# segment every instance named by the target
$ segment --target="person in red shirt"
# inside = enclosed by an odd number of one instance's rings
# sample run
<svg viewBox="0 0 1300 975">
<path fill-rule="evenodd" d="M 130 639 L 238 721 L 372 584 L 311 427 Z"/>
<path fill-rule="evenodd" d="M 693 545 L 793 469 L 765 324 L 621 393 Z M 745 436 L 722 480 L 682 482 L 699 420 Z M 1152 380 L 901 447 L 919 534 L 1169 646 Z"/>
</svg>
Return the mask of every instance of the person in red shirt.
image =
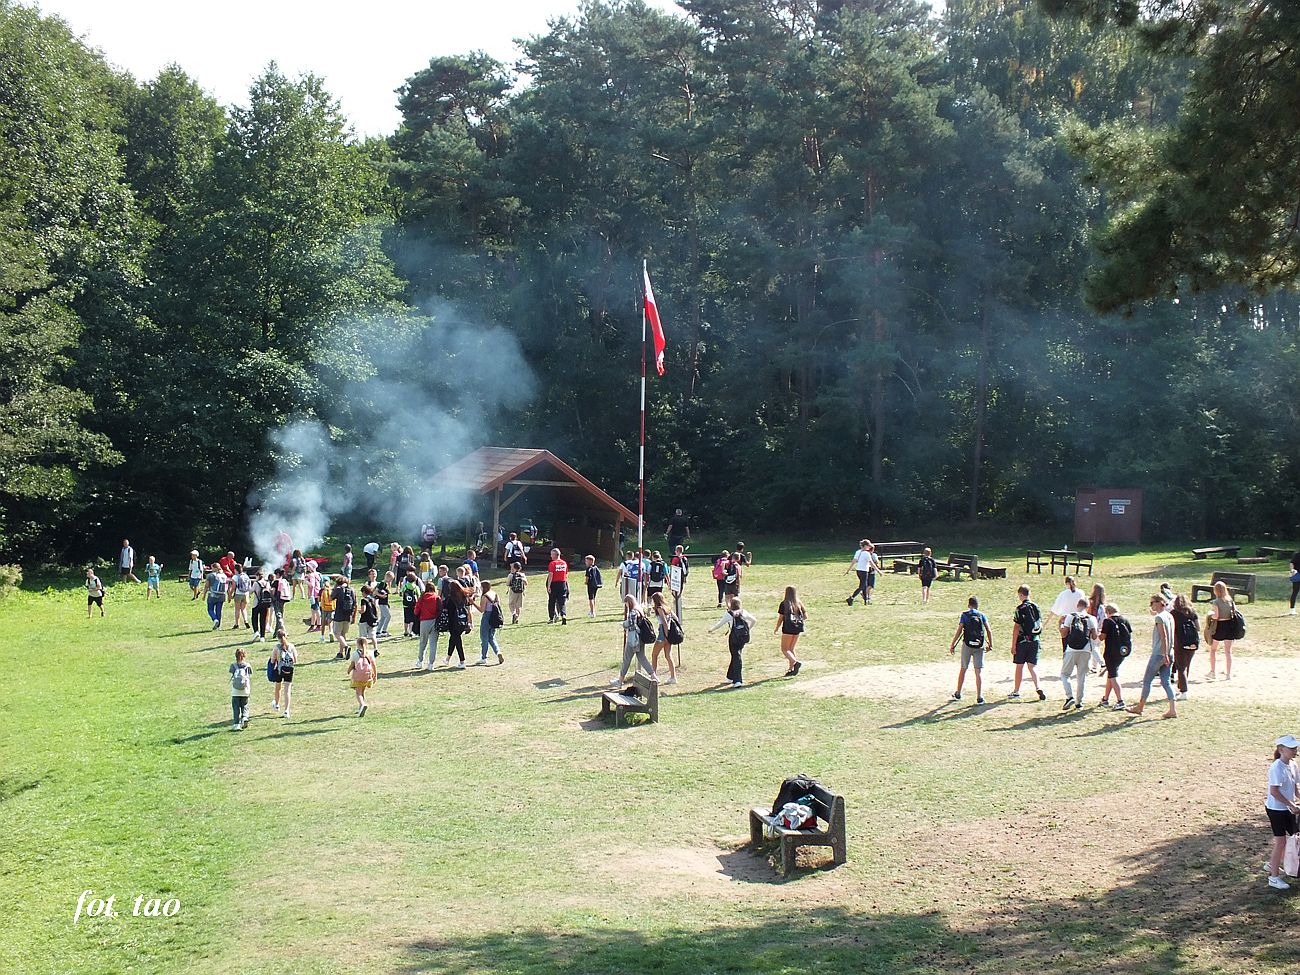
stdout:
<svg viewBox="0 0 1300 975">
<path fill-rule="evenodd" d="M 217 562 L 228 577 L 232 579 L 236 574 L 236 563 L 233 551 L 229 551 Z M 234 589 L 233 585 L 228 585 L 226 591 L 226 600 L 228 603 L 233 601 L 234 597 Z"/>
<path fill-rule="evenodd" d="M 432 582 L 424 582 L 424 591 L 417 599 L 414 611 L 418 626 L 419 642 L 416 670 L 425 669 L 425 649 L 429 647 L 427 670 L 432 671 L 435 665 L 438 649 L 439 634 L 436 627 L 437 619 L 442 606 L 442 600 Z"/>
<path fill-rule="evenodd" d="M 569 593 L 567 580 L 568 564 L 562 558 L 559 548 L 552 548 L 551 553 L 551 560 L 548 566 L 546 577 L 546 587 L 548 594 L 548 612 L 549 622 L 554 623 L 558 619 L 562 625 L 567 625 L 567 600 Z"/>
</svg>

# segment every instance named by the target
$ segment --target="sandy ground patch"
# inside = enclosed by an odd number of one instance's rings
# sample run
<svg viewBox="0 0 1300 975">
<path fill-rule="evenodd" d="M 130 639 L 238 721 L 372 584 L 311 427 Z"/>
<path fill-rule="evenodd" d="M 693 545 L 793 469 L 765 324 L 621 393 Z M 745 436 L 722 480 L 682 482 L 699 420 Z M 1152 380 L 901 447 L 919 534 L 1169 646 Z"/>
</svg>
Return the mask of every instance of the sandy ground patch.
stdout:
<svg viewBox="0 0 1300 975">
<path fill-rule="evenodd" d="M 805 693 L 820 697 L 840 696 L 941 702 L 954 691 L 959 662 L 955 659 L 921 664 L 866 666 L 815 678 L 801 685 Z M 1193 663 L 1189 694 L 1191 702 L 1204 700 L 1229 704 L 1253 703 L 1282 704 L 1292 701 L 1300 684 L 1300 659 L 1255 658 L 1234 652 L 1234 670 L 1232 680 L 1207 681 L 1204 676 L 1209 657 L 1199 652 Z M 999 659 L 986 665 L 983 674 L 985 698 L 1003 699 L 1013 686 L 1014 668 L 1008 660 Z M 1138 700 L 1147 656 L 1136 651 L 1120 670 L 1126 700 Z M 1045 652 L 1040 657 L 1039 680 L 1049 698 L 1062 699 L 1058 659 Z M 1086 694 L 1089 701 L 1099 696 L 1105 680 L 1101 675 L 1089 675 Z M 968 672 L 963 697 L 973 697 L 973 672 Z M 1027 677 L 1021 691 L 1032 697 L 1032 688 Z M 1153 690 L 1153 700 L 1160 696 L 1158 682 Z"/>
</svg>

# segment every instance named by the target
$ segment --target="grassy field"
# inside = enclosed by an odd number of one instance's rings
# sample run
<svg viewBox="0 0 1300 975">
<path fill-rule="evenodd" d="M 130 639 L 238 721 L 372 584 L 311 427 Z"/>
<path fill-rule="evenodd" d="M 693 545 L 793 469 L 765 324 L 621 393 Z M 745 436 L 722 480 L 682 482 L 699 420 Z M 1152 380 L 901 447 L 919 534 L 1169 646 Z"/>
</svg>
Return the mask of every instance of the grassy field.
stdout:
<svg viewBox="0 0 1300 975">
<path fill-rule="evenodd" d="M 415 674 L 413 642 L 384 643 L 370 714 L 358 720 L 340 664 L 293 626 L 302 654 L 290 720 L 271 714 L 269 684 L 256 677 L 249 730 L 230 732 L 227 666 L 246 632 L 211 631 L 203 608 L 176 582 L 147 605 L 139 588 L 110 584 L 106 618 L 86 619 L 78 578 L 0 601 L 0 628 L 11 640 L 9 691 L 0 705 L 0 808 L 5 826 L 0 863 L 0 973 L 466 973 L 951 972 L 1294 973 L 1300 965 L 1300 897 L 1267 891 L 1260 867 L 1269 838 L 1261 807 L 1272 738 L 1297 729 L 1297 619 L 1286 615 L 1286 563 L 1264 565 L 1231 684 L 1198 682 L 1176 722 L 1089 710 L 1062 716 L 1058 656 L 1044 643 L 1047 703 L 1007 701 L 1009 617 L 1023 572 L 1023 550 L 980 551 L 982 559 L 1011 567 L 1007 581 L 938 583 L 930 607 L 920 607 L 917 580 L 886 574 L 873 606 L 847 608 L 849 549 L 758 540 L 744 595 L 761 622 L 746 653 L 746 688 L 721 691 L 726 639 L 702 632 L 715 618 L 712 581 L 701 563 L 690 581 L 682 683 L 664 691 L 661 723 L 614 730 L 596 722 L 597 696 L 619 660 L 616 596 L 607 588 L 600 618 L 546 626 L 541 586 L 531 590 L 524 622 L 502 632 L 506 665 Z M 816 854 L 788 881 L 746 848 L 748 806 L 770 802 L 782 777 L 809 771 L 847 797 L 849 864 L 828 870 Z M 1125 684 L 1139 680 L 1150 630 L 1144 598 L 1164 578 L 1182 590 L 1228 564 L 1195 562 L 1181 549 L 1100 552 L 1096 577 L 1137 623 Z M 944 702 L 956 669 L 946 653 L 957 615 L 973 591 L 992 620 L 996 646 L 986 669 L 986 707 Z M 800 677 L 787 680 L 771 625 L 784 585 L 797 584 L 811 612 Z M 72 919 L 85 890 L 115 898 L 119 916 Z M 180 900 L 174 917 L 131 916 L 136 896 Z M 1060 577 L 1027 577 L 1045 608 L 1060 587 Z"/>
</svg>

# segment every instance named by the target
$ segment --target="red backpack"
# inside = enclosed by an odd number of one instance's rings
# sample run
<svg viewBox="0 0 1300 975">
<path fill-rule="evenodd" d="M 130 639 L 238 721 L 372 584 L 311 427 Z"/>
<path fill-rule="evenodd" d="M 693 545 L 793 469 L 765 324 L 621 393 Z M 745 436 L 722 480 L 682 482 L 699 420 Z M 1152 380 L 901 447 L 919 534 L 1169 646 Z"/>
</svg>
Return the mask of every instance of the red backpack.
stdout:
<svg viewBox="0 0 1300 975">
<path fill-rule="evenodd" d="M 726 559 L 719 558 L 714 562 L 712 575 L 715 580 L 721 580 L 725 578 L 728 562 Z"/>
</svg>

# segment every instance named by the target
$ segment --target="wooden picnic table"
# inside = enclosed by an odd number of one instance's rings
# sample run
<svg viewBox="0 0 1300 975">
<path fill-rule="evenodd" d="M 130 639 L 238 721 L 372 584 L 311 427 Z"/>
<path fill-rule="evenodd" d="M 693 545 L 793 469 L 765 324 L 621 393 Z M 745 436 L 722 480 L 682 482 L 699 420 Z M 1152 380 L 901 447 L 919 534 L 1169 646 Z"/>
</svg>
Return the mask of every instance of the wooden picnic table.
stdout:
<svg viewBox="0 0 1300 975">
<path fill-rule="evenodd" d="M 877 554 L 883 557 L 904 552 L 920 551 L 925 547 L 923 543 L 916 541 L 889 541 L 875 543 L 875 549 Z"/>
</svg>

